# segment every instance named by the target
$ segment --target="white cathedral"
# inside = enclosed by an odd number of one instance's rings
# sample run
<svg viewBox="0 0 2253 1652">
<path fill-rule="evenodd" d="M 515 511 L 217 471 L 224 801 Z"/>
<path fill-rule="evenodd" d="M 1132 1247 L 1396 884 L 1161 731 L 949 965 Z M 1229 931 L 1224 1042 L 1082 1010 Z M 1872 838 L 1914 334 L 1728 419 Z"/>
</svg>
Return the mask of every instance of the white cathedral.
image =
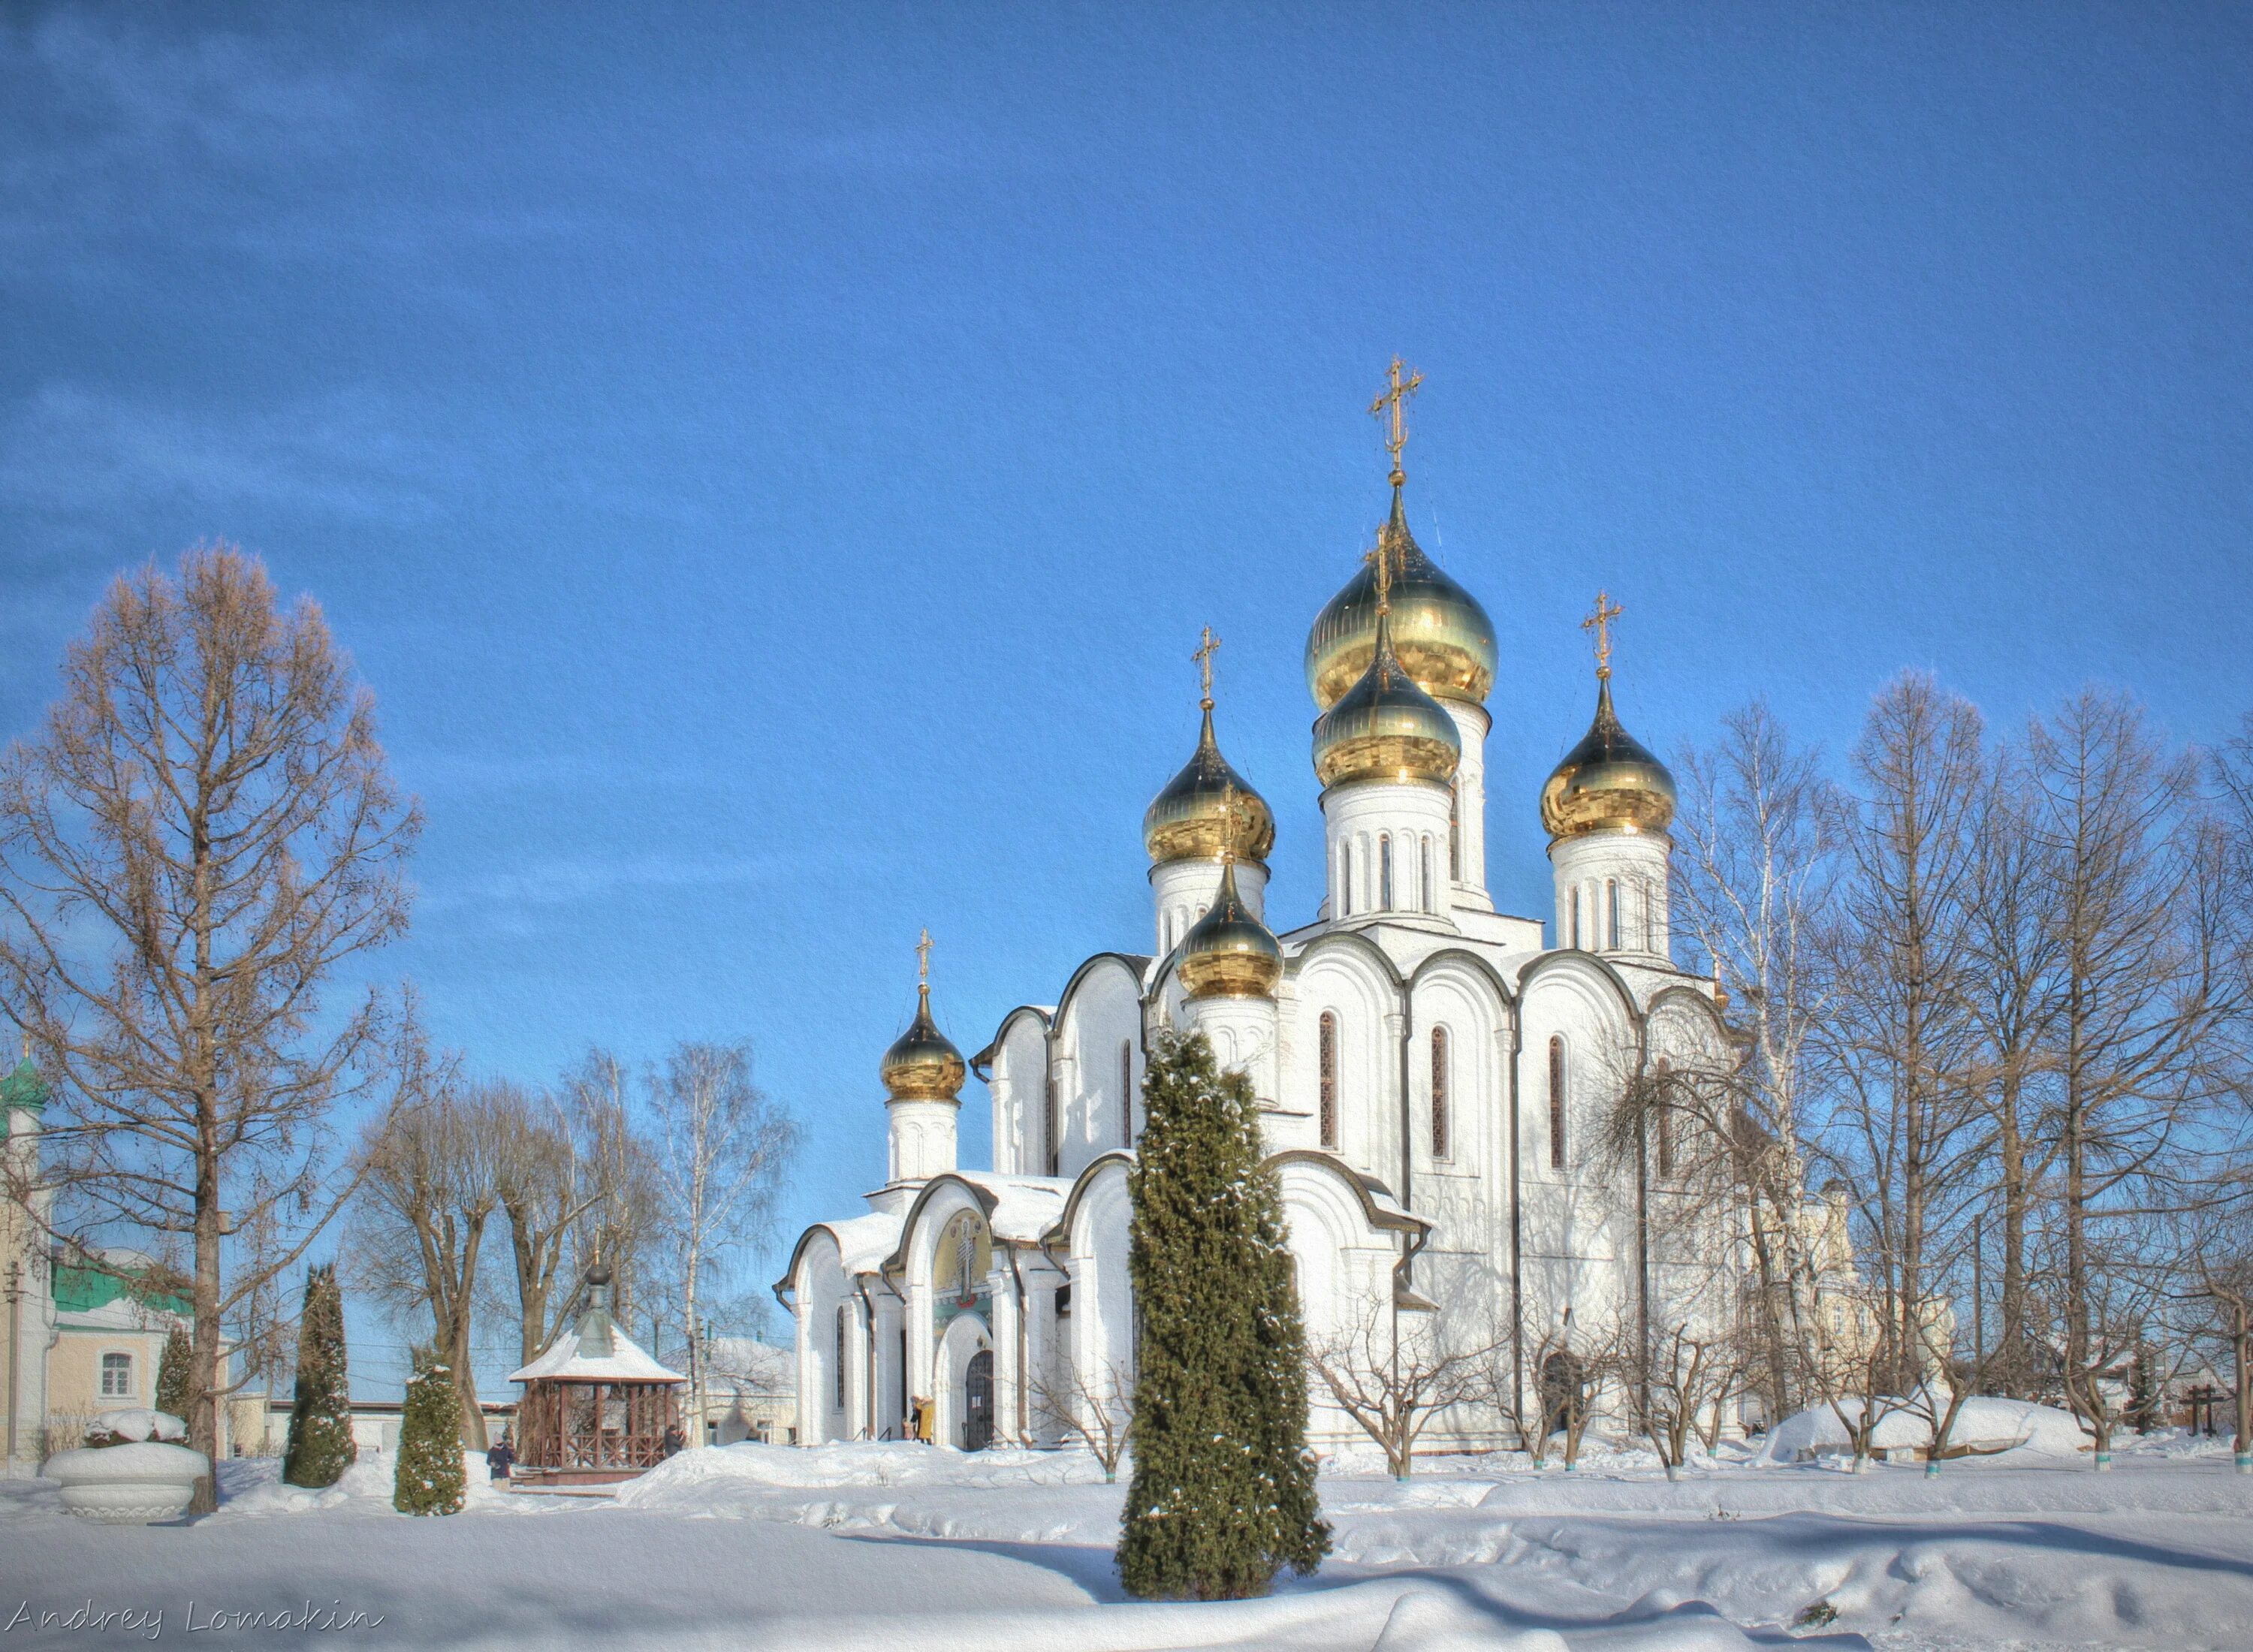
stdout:
<svg viewBox="0 0 2253 1652">
<path fill-rule="evenodd" d="M 1328 891 L 1312 922 L 1275 934 L 1264 910 L 1273 817 L 1216 742 L 1207 637 L 1203 724 L 1195 751 L 1145 813 L 1154 944 L 1087 958 L 1051 1004 L 1016 1007 L 967 1063 L 932 1021 L 926 971 L 913 1024 L 883 1056 L 890 1162 L 867 1213 L 809 1227 L 775 1289 L 795 1317 L 800 1441 L 902 1439 L 919 1414 L 931 1438 L 965 1448 L 1062 1444 L 1073 1432 L 1064 1412 L 1120 1407 L 1133 1382 L 1135 1315 L 1127 1272 L 1129 1195 L 1146 1051 L 1162 1028 L 1203 1030 L 1221 1063 L 1250 1077 L 1282 1193 L 1310 1347 L 1361 1335 L 1421 1335 L 1458 1350 L 1493 1350 L 1494 1400 L 1453 1406 L 1426 1431 L 1426 1449 L 1514 1443 L 1508 1404 L 1539 1408 L 1545 1372 L 1588 1339 L 1719 1323 L 1735 1279 L 1733 1223 L 1671 1188 L 1666 1143 L 1631 1156 L 1600 1150 L 1606 1114 L 1632 1077 L 1729 1059 L 1712 979 L 1684 973 L 1670 956 L 1668 831 L 1676 802 L 1670 774 L 1617 721 L 1610 695 L 1607 603 L 1599 598 L 1595 717 L 1538 798 L 1554 877 L 1554 942 L 1539 919 L 1497 914 L 1485 884 L 1485 744 L 1498 654 L 1488 613 L 1410 537 L 1403 506 L 1399 364 L 1388 394 L 1392 505 L 1375 552 L 1315 618 L 1306 650 Z M 993 1168 L 957 1163 L 958 1092 L 973 1070 L 991 1093 Z M 1313 1380 L 1309 1438 L 1322 1445 L 1363 1438 Z"/>
</svg>

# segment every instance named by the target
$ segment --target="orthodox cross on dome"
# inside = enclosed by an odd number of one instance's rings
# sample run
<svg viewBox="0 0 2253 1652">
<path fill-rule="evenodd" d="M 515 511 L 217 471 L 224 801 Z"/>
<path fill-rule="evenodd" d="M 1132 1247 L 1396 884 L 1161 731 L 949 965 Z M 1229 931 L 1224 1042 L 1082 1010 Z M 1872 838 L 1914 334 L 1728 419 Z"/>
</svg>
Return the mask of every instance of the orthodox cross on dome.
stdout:
<svg viewBox="0 0 2253 1652">
<path fill-rule="evenodd" d="M 921 932 L 919 940 L 915 949 L 918 957 L 918 976 L 919 986 L 927 987 L 929 977 L 929 957 L 933 944 L 926 927 Z"/>
<path fill-rule="evenodd" d="M 1391 484 L 1397 489 L 1406 482 L 1401 457 L 1407 439 L 1405 405 L 1421 385 L 1421 373 L 1411 370 L 1404 381 L 1402 360 L 1396 354 L 1390 366 L 1387 387 L 1371 404 L 1369 413 L 1386 422 L 1385 446 L 1392 459 Z"/>
<path fill-rule="evenodd" d="M 1380 530 L 1378 546 L 1364 554 L 1363 560 L 1371 565 L 1374 570 L 1379 616 L 1390 614 L 1389 597 L 1393 554 L 1396 548 L 1387 530 Z"/>
<path fill-rule="evenodd" d="M 1622 614 L 1623 609 L 1608 598 L 1608 593 L 1601 589 L 1592 614 L 1581 622 L 1581 629 L 1594 633 L 1598 678 L 1607 680 L 1610 674 L 1609 660 L 1611 652 L 1610 624 Z"/>
<path fill-rule="evenodd" d="M 1212 658 L 1222 643 L 1208 625 L 1203 628 L 1201 646 L 1193 652 L 1192 659 L 1199 665 L 1202 686 L 1201 709 L 1210 711 L 1214 704 L 1212 691 L 1213 680 Z"/>
</svg>

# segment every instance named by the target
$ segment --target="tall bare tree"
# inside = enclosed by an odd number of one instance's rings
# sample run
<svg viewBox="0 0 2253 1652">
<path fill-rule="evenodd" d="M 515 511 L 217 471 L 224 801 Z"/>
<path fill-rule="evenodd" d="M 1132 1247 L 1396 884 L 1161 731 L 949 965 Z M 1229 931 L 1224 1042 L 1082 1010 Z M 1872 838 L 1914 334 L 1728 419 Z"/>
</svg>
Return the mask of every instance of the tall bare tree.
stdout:
<svg viewBox="0 0 2253 1652">
<path fill-rule="evenodd" d="M 10 1012 L 43 1049 L 64 1118 L 52 1134 L 64 1210 L 93 1225 L 117 1221 L 185 1244 L 194 1318 L 188 1421 L 194 1446 L 216 1449 L 220 1354 L 231 1316 L 295 1263 L 343 1201 L 330 1154 L 331 1109 L 381 1070 L 383 1004 L 373 991 L 339 1006 L 323 995 L 342 965 L 403 931 L 410 903 L 403 868 L 421 821 L 389 779 L 372 701 L 310 597 L 283 610 L 262 565 L 228 546 L 189 552 L 174 579 L 152 564 L 114 582 L 63 663 L 64 692 L 38 733 L 13 745 L 0 765 L 0 971 Z M 287 1230 L 255 1257 L 230 1236 Z M 193 1506 L 216 1506 L 208 1480 Z"/>
<path fill-rule="evenodd" d="M 2138 706 L 2123 695 L 2088 689 L 2029 730 L 2030 823 L 2054 863 L 2057 887 L 2050 917 L 2058 955 L 2057 1064 L 2061 1265 L 2059 1285 L 2066 1392 L 2106 1465 L 2115 1420 L 2105 1385 L 2139 1329 L 2132 1312 L 2106 1310 L 2130 1286 L 2142 1221 L 2198 1108 L 2213 1092 L 2207 1041 L 2232 1013 L 2219 866 L 2199 808 L 2195 763 L 2166 752 Z"/>
<path fill-rule="evenodd" d="M 1937 1282 L 1970 1158 L 1966 1076 L 1971 1054 L 1968 999 L 1979 808 L 1988 791 L 1981 722 L 1976 709 L 1922 673 L 1900 675 L 1877 695 L 1852 756 L 1857 793 L 1845 840 L 1850 861 L 1838 940 L 1837 1013 L 1827 1035 L 1826 1067 L 1837 1086 L 1831 1145 L 1848 1168 L 1864 1218 L 1866 1265 L 1880 1269 L 1888 1309 L 1882 1377 L 1893 1393 L 1906 1396 L 1926 1375 L 1930 1325 L 1950 1309 Z"/>
<path fill-rule="evenodd" d="M 1686 751 L 1679 763 L 1684 798 L 1673 830 L 1674 919 L 1736 993 L 1729 1013 L 1742 1060 L 1711 1070 L 1679 1071 L 1663 1098 L 1680 1139 L 1722 1154 L 1748 1208 L 1747 1230 L 1760 1280 L 1753 1306 L 1764 1359 L 1756 1362 L 1771 1420 L 1806 1403 L 1816 1329 L 1803 1221 L 1815 1049 L 1833 1008 L 1834 984 L 1827 976 L 1828 936 L 1836 921 L 1840 809 L 1812 751 L 1795 745 L 1771 708 L 1758 701 L 1726 718 L 1721 740 L 1712 749 Z"/>
<path fill-rule="evenodd" d="M 795 1121 L 752 1084 L 750 1043 L 690 1042 L 677 1045 L 662 1067 L 649 1074 L 647 1096 L 673 1265 L 690 1366 L 694 1412 L 703 1415 L 699 1356 L 699 1293 L 708 1270 L 724 1265 L 731 1251 L 768 1236 L 785 1172 L 797 1147 Z"/>
<path fill-rule="evenodd" d="M 475 1377 L 473 1322 L 489 1232 L 501 1208 L 500 1188 L 511 1128 L 523 1106 L 521 1091 L 501 1081 L 464 1086 L 447 1070 L 438 1068 L 415 1094 L 367 1126 L 359 1153 L 363 1182 L 348 1255 L 355 1281 L 401 1314 L 429 1319 L 436 1356 L 457 1373 L 464 1441 L 480 1450 L 487 1444 Z"/>
<path fill-rule="evenodd" d="M 1991 1195 L 1971 1212 L 1971 1246 L 1984 1248 L 1985 1216 L 1998 1202 L 2000 1273 L 1995 1338 L 1989 1352 L 1983 1326 L 1974 1323 L 1971 1352 L 2003 1391 L 2022 1398 L 2041 1398 L 2047 1360 L 2037 1356 L 2041 1328 L 2033 1323 L 2030 1268 L 2040 1197 L 2055 1161 L 2056 1133 L 2047 1127 L 2046 1103 L 2053 1074 L 2060 937 L 2052 912 L 2059 888 L 2056 865 L 2043 835 L 2034 828 L 2024 756 L 2007 748 L 1995 756 L 1979 817 L 1964 999 L 1977 1035 L 1971 1082 L 1984 1128 L 1975 1151 L 1991 1169 Z M 1984 1292 L 1973 1304 L 1983 1314 Z"/>
</svg>

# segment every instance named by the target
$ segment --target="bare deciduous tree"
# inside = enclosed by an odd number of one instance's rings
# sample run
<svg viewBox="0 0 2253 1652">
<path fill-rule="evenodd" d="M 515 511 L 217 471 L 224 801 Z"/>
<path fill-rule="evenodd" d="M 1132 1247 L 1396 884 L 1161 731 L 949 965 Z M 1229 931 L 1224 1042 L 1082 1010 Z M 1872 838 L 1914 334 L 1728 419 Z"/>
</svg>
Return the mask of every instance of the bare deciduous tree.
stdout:
<svg viewBox="0 0 2253 1652">
<path fill-rule="evenodd" d="M 694 1410 L 702 1415 L 700 1363 L 699 1288 L 707 1270 L 723 1265 L 729 1251 L 765 1236 L 799 1137 L 794 1121 L 751 1083 L 750 1043 L 684 1042 L 675 1047 L 661 1069 L 651 1074 L 647 1088 L 658 1174 L 664 1196 L 668 1244 L 689 1358 Z"/>
<path fill-rule="evenodd" d="M 1482 1398 L 1496 1346 L 1452 1351 L 1443 1343 L 1433 1312 L 1404 1309 L 1371 1293 L 1345 1308 L 1336 1332 L 1308 1347 L 1308 1361 L 1336 1404 L 1384 1451 L 1389 1472 L 1399 1481 L 1410 1479 L 1415 1445 L 1427 1425 L 1440 1412 Z"/>
<path fill-rule="evenodd" d="M 510 1128 L 524 1104 L 520 1091 L 503 1082 L 464 1085 L 440 1069 L 412 1097 L 368 1127 L 361 1147 L 362 1188 L 352 1231 L 349 1264 L 357 1282 L 401 1314 L 429 1317 L 437 1356 L 457 1373 L 464 1440 L 481 1450 L 486 1443 L 474 1372 L 473 1317 L 489 1229 L 501 1209 L 500 1188 Z"/>
<path fill-rule="evenodd" d="M 216 1450 L 220 1347 L 235 1313 L 296 1260 L 343 1202 L 329 1156 L 331 1114 L 340 1096 L 372 1084 L 382 1064 L 383 1005 L 373 992 L 344 1007 L 324 1001 L 324 990 L 345 962 L 398 936 L 410 907 L 403 870 L 420 818 L 392 784 L 375 732 L 373 703 L 309 597 L 283 612 L 262 565 L 221 545 L 189 552 L 174 580 L 152 565 L 115 581 L 64 660 L 64 691 L 38 734 L 13 746 L 0 766 L 0 972 L 11 1014 L 43 1049 L 64 1118 L 51 1135 L 64 1209 L 92 1226 L 112 1221 L 185 1241 L 194 1322 L 188 1422 L 195 1447 Z M 255 1257 L 231 1237 L 257 1230 L 273 1239 Z M 216 1506 L 208 1479 L 192 1507 Z"/>
<path fill-rule="evenodd" d="M 1103 1467 L 1106 1483 L 1115 1483 L 1117 1468 L 1130 1444 L 1133 1412 L 1132 1375 L 1116 1361 L 1109 1362 L 1093 1377 L 1062 1359 L 1063 1371 L 1036 1371 L 1030 1384 L 1037 1415 L 1065 1434 L 1078 1439 Z"/>
</svg>

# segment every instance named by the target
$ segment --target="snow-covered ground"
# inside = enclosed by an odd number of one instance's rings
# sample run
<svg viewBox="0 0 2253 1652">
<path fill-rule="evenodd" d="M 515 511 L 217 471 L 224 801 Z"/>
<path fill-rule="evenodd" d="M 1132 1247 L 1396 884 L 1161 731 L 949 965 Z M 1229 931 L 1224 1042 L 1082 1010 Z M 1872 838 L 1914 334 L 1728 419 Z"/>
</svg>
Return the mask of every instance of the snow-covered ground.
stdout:
<svg viewBox="0 0 2253 1652">
<path fill-rule="evenodd" d="M 207 1645 L 363 1642 L 372 1647 L 851 1649 L 876 1652 L 1099 1652 L 1232 1645 L 1318 1649 L 1705 1652 L 1786 1643 L 1908 1649 L 2253 1647 L 2253 1479 L 2234 1475 L 2225 1443 L 2168 1439 L 2126 1444 L 2108 1475 L 2075 1454 L 2030 1446 L 1924 1474 L 1922 1465 L 1880 1465 L 1856 1475 L 1834 1464 L 1727 1460 L 1694 1466 L 1670 1484 L 1645 1453 L 1592 1451 L 1573 1475 L 1516 1457 L 1437 1460 L 1399 1486 L 1364 1459 L 1330 1463 L 1322 1488 L 1336 1546 L 1322 1572 L 1261 1601 L 1203 1606 L 1125 1603 L 1110 1564 L 1121 1493 L 1084 1453 L 958 1453 L 908 1445 L 790 1449 L 746 1445 L 686 1453 L 608 1501 L 510 1495 L 475 1480 L 469 1509 L 451 1520 L 410 1519 L 390 1511 L 388 1460 L 363 1460 L 338 1488 L 317 1495 L 278 1486 L 270 1462 L 226 1464 L 223 1509 L 194 1524 L 119 1530 L 73 1522 L 46 1481 L 0 1486 L 0 1649 L 195 1636 Z"/>
</svg>

